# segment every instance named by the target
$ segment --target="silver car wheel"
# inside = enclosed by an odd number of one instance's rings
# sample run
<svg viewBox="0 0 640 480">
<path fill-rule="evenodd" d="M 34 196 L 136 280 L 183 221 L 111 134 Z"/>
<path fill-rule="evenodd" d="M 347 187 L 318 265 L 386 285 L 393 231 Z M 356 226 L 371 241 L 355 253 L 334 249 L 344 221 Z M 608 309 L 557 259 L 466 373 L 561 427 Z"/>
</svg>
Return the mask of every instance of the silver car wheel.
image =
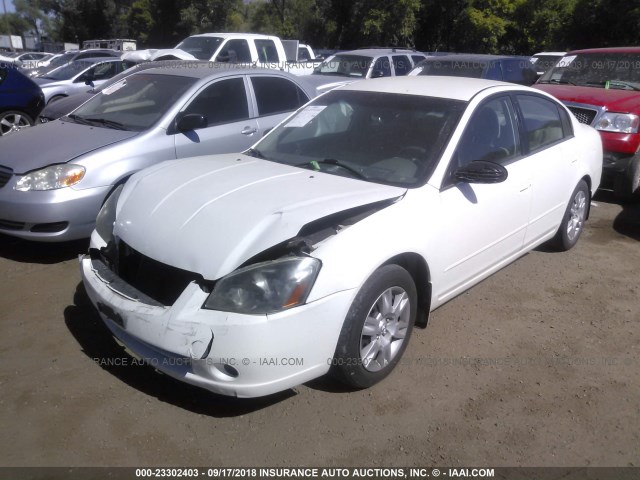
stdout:
<svg viewBox="0 0 640 480">
<path fill-rule="evenodd" d="M 367 371 L 374 372 L 380 371 L 390 363 L 398 353 L 405 339 L 410 319 L 411 311 L 409 297 L 406 291 L 399 287 L 391 287 L 381 294 L 371 307 L 363 326 L 360 343 L 360 354 L 363 366 Z"/>
<path fill-rule="evenodd" d="M 13 132 L 18 131 L 23 128 L 31 126 L 31 122 L 25 115 L 18 112 L 8 112 L 5 114 L 0 116 L 0 135 L 3 136 Z"/>
<path fill-rule="evenodd" d="M 580 233 L 583 227 L 587 208 L 587 197 L 583 190 L 579 190 L 573 199 L 570 210 L 570 218 L 567 224 L 567 236 L 570 241 L 573 241 Z"/>
</svg>

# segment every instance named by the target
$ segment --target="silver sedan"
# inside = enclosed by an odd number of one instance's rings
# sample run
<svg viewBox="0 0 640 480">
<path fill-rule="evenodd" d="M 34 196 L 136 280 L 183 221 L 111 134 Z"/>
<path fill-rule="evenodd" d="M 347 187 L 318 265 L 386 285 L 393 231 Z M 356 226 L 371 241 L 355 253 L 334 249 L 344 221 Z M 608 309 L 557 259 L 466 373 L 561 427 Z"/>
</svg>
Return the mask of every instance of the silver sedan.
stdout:
<svg viewBox="0 0 640 480">
<path fill-rule="evenodd" d="M 136 62 L 115 58 L 90 58 L 74 61 L 33 80 L 40 86 L 45 96 L 45 102 L 48 103 L 57 100 L 102 84 L 112 77 L 133 66 Z"/>
</svg>

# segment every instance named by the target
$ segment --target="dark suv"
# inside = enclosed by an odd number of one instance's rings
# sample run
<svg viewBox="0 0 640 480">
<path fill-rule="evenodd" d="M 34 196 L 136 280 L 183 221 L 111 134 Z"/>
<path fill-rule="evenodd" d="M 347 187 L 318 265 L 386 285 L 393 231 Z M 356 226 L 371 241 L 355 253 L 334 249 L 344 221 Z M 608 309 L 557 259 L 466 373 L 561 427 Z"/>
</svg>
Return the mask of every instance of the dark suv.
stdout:
<svg viewBox="0 0 640 480">
<path fill-rule="evenodd" d="M 581 50 L 570 52 L 540 78 L 535 87 L 553 95 L 566 104 L 580 122 L 591 125 L 599 131 L 602 139 L 604 152 L 603 165 L 603 184 L 613 187 L 615 195 L 624 200 L 637 200 L 640 194 L 640 46 Z"/>
<path fill-rule="evenodd" d="M 429 57 L 416 65 L 409 75 L 432 75 L 479 78 L 504 81 L 528 86 L 533 84 L 538 77 L 529 57 L 488 55 L 480 54 L 453 54 L 451 55 Z"/>
</svg>

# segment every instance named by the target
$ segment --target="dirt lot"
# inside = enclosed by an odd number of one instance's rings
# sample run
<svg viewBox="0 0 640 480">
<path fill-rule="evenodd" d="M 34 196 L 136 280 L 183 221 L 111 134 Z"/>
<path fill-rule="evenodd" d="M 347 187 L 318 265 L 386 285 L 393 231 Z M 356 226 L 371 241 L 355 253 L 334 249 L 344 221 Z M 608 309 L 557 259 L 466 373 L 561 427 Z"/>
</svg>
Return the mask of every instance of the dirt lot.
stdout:
<svg viewBox="0 0 640 480">
<path fill-rule="evenodd" d="M 601 195 L 579 245 L 568 254 L 536 250 L 433 313 L 427 328 L 416 330 L 401 365 L 386 381 L 367 391 L 346 392 L 323 379 L 281 394 L 257 400 L 240 400 L 222 397 L 177 382 L 144 366 L 101 366 L 101 359 L 128 357 L 110 336 L 89 303 L 81 286 L 76 256 L 87 246 L 82 242 L 65 245 L 38 245 L 0 237 L 0 390 L 0 466 L 143 466 L 444 466 L 639 466 L 640 458 L 640 208 L 623 208 Z"/>
</svg>

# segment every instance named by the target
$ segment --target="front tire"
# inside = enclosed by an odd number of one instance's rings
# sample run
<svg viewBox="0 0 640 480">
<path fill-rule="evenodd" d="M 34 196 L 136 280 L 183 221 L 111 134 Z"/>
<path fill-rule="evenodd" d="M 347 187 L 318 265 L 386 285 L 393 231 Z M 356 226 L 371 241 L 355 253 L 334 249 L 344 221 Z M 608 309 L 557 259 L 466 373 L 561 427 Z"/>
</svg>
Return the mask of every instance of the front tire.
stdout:
<svg viewBox="0 0 640 480">
<path fill-rule="evenodd" d="M 370 387 L 385 378 L 396 366 L 408 344 L 416 317 L 417 307 L 417 292 L 412 276 L 403 268 L 394 264 L 384 266 L 374 272 L 355 297 L 342 328 L 333 362 L 332 372 L 337 379 L 351 387 L 359 389 Z"/>
<path fill-rule="evenodd" d="M 1 113 L 0 114 L 0 136 L 4 136 L 17 131 L 23 128 L 29 127 L 33 125 L 33 120 L 25 113 L 17 111 L 6 111 Z"/>
<path fill-rule="evenodd" d="M 590 203 L 590 194 L 589 189 L 585 181 L 581 180 L 576 187 L 571 197 L 558 231 L 555 236 L 550 242 L 553 247 L 561 251 L 567 251 L 574 247 L 583 231 Z"/>
</svg>

